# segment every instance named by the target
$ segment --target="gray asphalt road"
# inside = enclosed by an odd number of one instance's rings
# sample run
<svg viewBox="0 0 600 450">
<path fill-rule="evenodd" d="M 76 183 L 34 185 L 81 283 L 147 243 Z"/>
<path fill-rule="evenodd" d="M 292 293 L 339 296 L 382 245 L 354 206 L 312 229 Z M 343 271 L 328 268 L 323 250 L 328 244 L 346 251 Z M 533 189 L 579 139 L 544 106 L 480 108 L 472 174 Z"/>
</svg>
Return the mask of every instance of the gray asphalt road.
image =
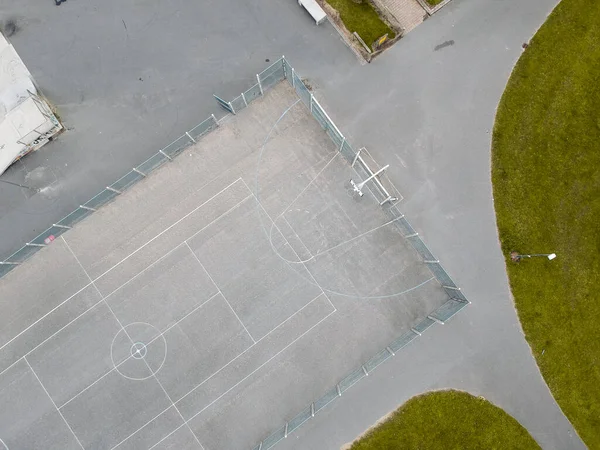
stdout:
<svg viewBox="0 0 600 450">
<path fill-rule="evenodd" d="M 234 0 L 191 2 L 180 0 L 165 2 L 154 0 L 147 2 L 108 0 L 93 3 L 72 1 L 56 7 L 52 1 L 25 0 L 18 2 L 0 2 L 0 22 L 12 18 L 17 22 L 17 31 L 10 39 L 44 93 L 55 105 L 68 130 L 59 139 L 14 165 L 0 179 L 43 189 L 38 193 L 0 182 L 0 260 L 4 258 L 138 164 L 213 113 L 223 115 L 212 98 L 213 92 L 230 99 L 252 85 L 254 75 L 286 52 L 293 54 L 295 60 L 305 68 L 328 67 L 332 74 L 339 62 L 343 66 L 355 65 L 355 60 L 329 24 L 317 27 L 305 11 L 294 2 L 241 2 Z"/>
</svg>

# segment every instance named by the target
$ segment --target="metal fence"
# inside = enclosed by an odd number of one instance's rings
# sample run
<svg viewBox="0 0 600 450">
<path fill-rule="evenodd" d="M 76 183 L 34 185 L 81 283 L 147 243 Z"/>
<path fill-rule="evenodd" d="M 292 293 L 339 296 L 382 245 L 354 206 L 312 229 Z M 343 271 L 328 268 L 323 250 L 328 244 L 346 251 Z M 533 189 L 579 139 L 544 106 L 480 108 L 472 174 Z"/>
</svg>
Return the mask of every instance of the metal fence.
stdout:
<svg viewBox="0 0 600 450">
<path fill-rule="evenodd" d="M 378 177 L 373 194 L 396 225 L 404 238 L 408 240 L 446 292 L 450 299 L 409 330 L 390 343 L 360 367 L 353 370 L 322 396 L 258 444 L 252 450 L 268 450 L 342 395 L 347 390 L 436 323 L 443 324 L 466 306 L 469 302 L 397 207 L 389 198 L 391 194 Z M 211 116 L 139 165 L 84 204 L 36 237 L 0 264 L 0 278 L 80 221 L 145 177 L 152 171 L 175 157 L 187 147 L 218 126 L 215 116 Z M 283 56 L 256 76 L 257 83 L 229 102 L 215 96 L 219 105 L 229 112 L 236 114 L 269 89 L 284 79 L 288 81 L 312 115 L 329 136 L 344 158 L 353 165 L 360 159 L 355 151 L 287 60 Z M 373 174 L 365 162 L 354 166 L 357 173 L 366 178 Z"/>
<path fill-rule="evenodd" d="M 339 398 L 348 389 L 390 358 L 436 323 L 443 324 L 470 303 L 404 216 L 393 202 L 395 187 L 385 187 L 381 176 L 373 179 L 371 192 L 403 236 L 412 246 L 429 268 L 448 296 L 448 300 L 409 330 L 397 338 L 361 366 L 348 374 L 337 384 L 253 448 L 253 450 L 268 450 L 318 413 L 329 404 Z M 328 135 L 341 154 L 355 169 L 358 175 L 365 179 L 373 175 L 372 171 L 360 155 L 360 151 L 355 151 L 321 105 L 316 99 L 286 58 L 283 57 L 257 76 L 257 83 L 247 91 L 228 103 L 235 113 L 247 106 L 254 99 L 259 96 L 257 92 L 263 93 L 266 88 L 270 87 L 285 78 L 295 90 L 298 96 L 314 118 Z M 249 92 L 255 92 L 250 100 Z"/>
<path fill-rule="evenodd" d="M 215 116 L 211 116 L 184 134 L 133 169 L 75 210 L 47 229 L 3 261 L 0 261 L 0 278 L 5 275 L 11 270 L 22 263 L 39 250 L 49 244 L 66 231 L 139 181 L 143 179 L 151 172 L 166 162 L 172 160 L 187 147 L 219 125 Z"/>
</svg>

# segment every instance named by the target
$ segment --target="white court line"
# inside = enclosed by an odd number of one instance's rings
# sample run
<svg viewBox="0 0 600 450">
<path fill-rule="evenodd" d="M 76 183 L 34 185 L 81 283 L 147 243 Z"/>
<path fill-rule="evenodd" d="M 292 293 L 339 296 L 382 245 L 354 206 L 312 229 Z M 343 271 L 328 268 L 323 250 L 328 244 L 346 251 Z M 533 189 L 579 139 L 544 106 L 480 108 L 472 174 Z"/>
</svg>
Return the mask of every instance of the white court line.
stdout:
<svg viewBox="0 0 600 450">
<path fill-rule="evenodd" d="M 175 409 L 185 423 L 185 420 L 178 408 L 175 405 L 173 401 L 164 387 L 156 375 L 156 373 L 150 366 L 145 358 L 142 358 L 151 375 L 155 380 L 158 384 L 171 404 Z M 119 324 L 122 330 L 129 339 L 131 344 L 134 345 L 134 341 L 129 334 L 126 329 L 121 322 L 108 303 L 105 300 L 105 302 L 115 319 Z M 193 435 L 200 446 L 204 450 L 204 448 L 200 442 L 195 434 L 188 425 L 188 428 Z M 167 348 L 165 347 L 165 353 L 167 352 Z M 164 345 L 166 346 L 166 340 Z"/>
<path fill-rule="evenodd" d="M 0 347 L 0 351 L 1 350 L 12 342 L 30 329 L 53 312 L 59 308 L 72 298 L 74 297 L 91 285 L 93 283 L 88 283 L 78 291 L 69 297 L 61 303 L 45 314 L 30 325 L 7 342 Z"/>
<path fill-rule="evenodd" d="M 158 339 L 189 316 L 195 312 L 219 294 L 218 292 L 210 297 L 206 300 L 195 307 L 188 313 L 161 332 L 160 336 L 157 336 L 147 343 L 146 346 L 148 346 Z M 71 399 L 68 400 L 58 408 L 61 409 L 77 397 L 86 391 L 98 382 L 111 373 L 134 356 L 131 355 L 111 369 L 81 391 L 73 396 Z M 101 300 L 99 303 L 103 301 Z"/>
<path fill-rule="evenodd" d="M 109 450 L 113 450 L 115 449 L 121 445 L 133 436 L 151 423 L 166 412 L 174 406 L 168 406 L 167 408 L 162 411 L 143 425 L 113 447 Z M 182 426 L 185 424 L 183 424 L 176 429 L 178 429 Z M 172 431 L 169 435 L 173 433 Z"/>
<path fill-rule="evenodd" d="M 217 398 L 204 408 L 182 424 L 158 442 L 152 446 L 149 450 L 153 448 L 188 423 L 199 414 L 219 400 L 225 395 L 263 367 L 288 348 L 304 336 L 337 311 L 334 309 L 307 330 L 270 358 L 264 363 Z M 256 345 L 253 344 L 227 363 L 175 402 L 177 404 L 186 397 L 205 383 L 211 379 L 228 366 Z M 309 302 L 303 307 L 297 311 L 264 336 L 257 341 L 257 344 L 281 326 L 311 304 L 322 295 L 325 295 L 321 293 Z M 115 449 L 149 424 L 167 411 L 172 406 L 170 406 L 142 426 L 110 450 Z"/>
<path fill-rule="evenodd" d="M 184 421 L 181 425 L 176 428 L 171 432 L 156 443 L 149 448 L 148 450 L 152 450 L 153 449 L 158 445 L 168 438 L 176 432 L 183 427 L 187 425 L 187 424 L 184 419 Z M 115 448 L 111 449 L 112 450 Z"/>
<path fill-rule="evenodd" d="M 263 367 L 304 336 L 311 331 L 329 317 L 337 311 L 334 310 L 328 314 L 318 322 L 303 333 L 297 338 L 262 364 L 257 368 L 218 397 L 202 409 L 187 420 L 186 423 L 190 422 L 193 419 L 215 403 L 234 389 L 251 376 Z"/>
<path fill-rule="evenodd" d="M 40 343 L 30 350 L 24 355 L 1 372 L 0 371 L 0 375 L 7 371 L 16 364 L 22 359 L 28 356 L 38 348 L 43 345 L 49 340 L 51 339 L 59 333 L 78 319 L 90 311 L 103 302 L 103 298 L 89 308 L 76 317 Z"/>
<path fill-rule="evenodd" d="M 207 303 L 219 294 L 219 291 L 206 300 L 192 309 L 191 311 L 161 332 L 161 335 L 154 338 L 145 345 L 149 345 L 152 343 L 162 335 L 167 332 Z M 91 387 L 105 377 L 132 357 L 131 355 L 111 369 L 81 391 L 65 402 L 59 409 L 62 408 Z M 92 307 L 70 322 L 51 336 L 37 346 L 25 355 L 26 356 L 42 345 L 84 314 L 90 311 L 93 307 Z M 9 369 L 21 360 L 23 358 L 19 358 L 16 362 L 0 373 L 0 375 Z M 105 298 L 94 304 L 94 307 L 103 302 L 105 302 Z"/>
<path fill-rule="evenodd" d="M 187 240 L 191 239 L 204 230 L 213 224 L 221 218 L 237 208 L 248 199 L 252 195 L 248 195 L 229 209 L 221 214 L 216 218 L 212 221 L 200 229 L 170 250 L 130 279 L 118 287 L 106 296 L 106 299 L 112 295 L 130 282 L 142 274 L 173 252 L 183 245 L 187 243 Z M 95 282 L 99 277 L 94 280 Z"/>
<path fill-rule="evenodd" d="M 20 361 L 23 357 L 28 355 L 82 316 L 93 309 L 106 298 L 108 298 L 125 285 L 144 272 L 185 243 L 185 241 L 176 246 L 126 282 L 113 291 L 101 300 L 97 302 L 68 323 L 25 354 L 5 369 L 0 372 L 0 376 Z M 94 283 L 96 281 L 142 248 L 158 237 L 158 235 L 121 261 L 98 277 L 92 280 L 84 269 L 83 270 L 91 281 L 74 294 L 69 297 L 50 311 L 45 314 L 6 343 L 0 347 L 0 351 L 6 346 L 37 324 L 67 302 L 85 289 L 92 285 L 98 292 L 101 297 L 103 297 Z M 190 239 L 207 227 L 211 225 L 225 214 L 227 214 L 247 200 L 251 195 L 245 196 L 245 198 L 204 227 L 187 239 Z M 161 233 L 161 234 L 184 219 L 199 208 L 231 186 L 242 179 L 239 178 L 210 199 L 205 202 Z M 63 237 L 63 241 L 67 246 L 78 262 L 79 261 Z M 84 267 L 79 263 L 82 268 Z"/>
<path fill-rule="evenodd" d="M 105 298 L 109 298 L 118 291 L 137 278 L 148 270 L 155 266 L 157 264 L 172 253 L 174 252 L 183 245 L 183 241 L 182 243 L 178 244 L 166 253 L 158 258 L 149 265 L 136 274 L 128 280 L 119 286 L 108 294 L 107 294 Z"/>
<path fill-rule="evenodd" d="M 172 224 L 166 228 L 144 244 L 135 250 L 127 256 L 100 275 L 93 280 L 95 281 L 102 277 L 114 269 L 136 253 L 175 226 L 181 222 L 202 207 L 224 192 L 236 183 L 242 179 L 238 178 L 227 186 L 194 209 Z M 198 189 L 201 190 L 202 188 Z"/>
<path fill-rule="evenodd" d="M 176 326 L 188 317 L 206 304 L 221 293 L 219 291 L 200 304 L 195 307 L 188 313 L 171 325 L 166 328 L 165 330 L 160 332 L 160 334 L 152 339 L 144 345 L 148 346 L 158 339 L 164 336 L 164 334 Z"/>
<path fill-rule="evenodd" d="M 70 253 L 71 253 L 87 277 L 90 281 L 90 282 L 101 297 L 104 301 L 104 297 L 102 294 L 85 268 L 82 264 L 77 256 L 66 241 L 63 234 L 62 236 L 61 234 L 61 238 L 65 244 Z"/>
<path fill-rule="evenodd" d="M 386 226 L 391 224 L 400 218 L 395 218 L 385 223 L 367 231 L 334 246 L 326 249 L 315 254 L 314 257 L 316 257 L 340 247 L 360 238 L 366 235 L 376 231 Z"/>
<path fill-rule="evenodd" d="M 306 250 L 311 257 L 311 259 L 314 258 L 313 254 L 303 241 L 301 239 L 298 234 L 294 228 L 285 216 L 283 214 L 282 218 L 286 223 L 290 229 L 297 237 L 299 241 Z M 288 244 L 289 244 L 291 248 L 291 245 L 288 240 Z M 299 256 L 297 253 L 296 251 L 296 255 Z"/>
<path fill-rule="evenodd" d="M 179 399 L 174 403 L 178 403 L 194 391 L 200 387 L 211 379 L 243 355 L 250 350 L 256 345 L 266 338 L 272 333 L 282 326 L 288 321 L 307 307 L 322 295 L 324 295 L 320 292 L 318 295 L 305 305 L 297 311 L 295 312 L 266 334 L 253 344 L 243 351 L 220 368 L 185 394 Z"/>
<path fill-rule="evenodd" d="M 271 217 L 257 197 L 252 193 L 257 203 L 261 208 L 267 216 L 272 223 L 270 230 L 272 231 L 273 227 L 277 229 L 288 245 L 292 250 L 298 259 L 312 279 L 314 283 L 321 291 L 321 292 L 327 299 L 333 308 L 335 313 L 337 309 L 329 297 L 305 264 L 301 259 L 298 254 L 282 232 L 279 228 L 275 223 Z M 281 257 L 278 252 L 274 249 L 272 241 L 270 235 L 269 237 L 270 245 L 275 254 L 279 257 L 285 262 L 289 262 L 285 258 Z M 290 224 L 291 231 L 292 230 L 299 241 L 304 247 L 308 249 L 300 237 L 296 232 Z M 242 182 L 246 183 L 242 178 Z M 277 217 L 279 217 L 284 213 L 282 213 Z M 330 163 L 333 159 L 329 161 Z M 245 186 L 249 189 L 247 185 Z"/>
<path fill-rule="evenodd" d="M 201 262 L 195 253 L 191 248 L 186 239 L 185 243 L 192 254 L 199 264 L 203 270 L 207 275 L 215 287 L 221 295 L 235 316 L 246 332 L 255 345 L 256 341 L 246 327 L 225 296 L 210 274 Z"/>
<path fill-rule="evenodd" d="M 177 407 L 164 387 L 154 372 L 153 376 L 156 381 L 163 391 L 168 399 L 179 415 L 184 422 L 184 424 L 192 434 L 202 450 L 204 450 L 204 446 L 200 442 L 197 436 L 186 421 L 180 411 Z M 152 370 L 145 358 L 142 358 L 151 373 Z"/>
<path fill-rule="evenodd" d="M 27 364 L 37 380 L 47 395 L 54 406 L 56 410 L 60 415 L 82 450 L 85 450 L 83 446 L 69 424 L 66 420 L 62 413 L 56 405 L 54 401 L 48 392 L 29 362 L 24 356 L 23 358 Z"/>
<path fill-rule="evenodd" d="M 89 389 L 104 378 L 110 374 L 123 364 L 133 357 L 132 355 L 128 356 L 128 357 L 101 376 L 81 391 L 76 394 L 71 398 L 61 405 L 58 409 L 62 409 L 63 408 L 72 401 L 79 396 Z"/>
</svg>

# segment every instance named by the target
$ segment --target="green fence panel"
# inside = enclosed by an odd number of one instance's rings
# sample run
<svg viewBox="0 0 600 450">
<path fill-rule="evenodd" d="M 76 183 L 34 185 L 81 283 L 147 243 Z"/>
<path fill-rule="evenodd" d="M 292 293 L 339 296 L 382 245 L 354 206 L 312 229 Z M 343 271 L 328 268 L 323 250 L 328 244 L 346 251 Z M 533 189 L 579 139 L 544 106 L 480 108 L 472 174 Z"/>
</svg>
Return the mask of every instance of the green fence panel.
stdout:
<svg viewBox="0 0 600 450">
<path fill-rule="evenodd" d="M 110 187 L 118 191 L 124 191 L 131 186 L 137 182 L 144 178 L 144 176 L 138 172 L 132 170 L 111 185 Z"/>
<path fill-rule="evenodd" d="M 160 166 L 169 160 L 163 153 L 157 153 L 139 165 L 137 168 L 139 171 L 147 175 Z"/>
<path fill-rule="evenodd" d="M 213 116 L 211 116 L 193 128 L 188 132 L 192 138 L 197 140 L 214 129 L 218 126 Z"/>
<path fill-rule="evenodd" d="M 90 208 L 96 209 L 102 206 L 110 201 L 119 194 L 115 192 L 107 189 L 105 189 L 98 194 L 83 205 Z"/>
</svg>

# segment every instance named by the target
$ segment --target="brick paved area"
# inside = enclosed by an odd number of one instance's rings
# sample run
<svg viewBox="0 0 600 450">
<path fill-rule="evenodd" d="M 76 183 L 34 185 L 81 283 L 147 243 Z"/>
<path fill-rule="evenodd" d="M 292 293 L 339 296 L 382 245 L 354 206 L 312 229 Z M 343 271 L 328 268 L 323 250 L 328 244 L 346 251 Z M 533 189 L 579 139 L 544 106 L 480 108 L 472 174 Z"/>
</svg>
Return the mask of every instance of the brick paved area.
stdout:
<svg viewBox="0 0 600 450">
<path fill-rule="evenodd" d="M 416 0 L 376 0 L 394 16 L 404 30 L 404 34 L 410 31 L 422 22 L 426 13 L 424 10 Z"/>
</svg>

